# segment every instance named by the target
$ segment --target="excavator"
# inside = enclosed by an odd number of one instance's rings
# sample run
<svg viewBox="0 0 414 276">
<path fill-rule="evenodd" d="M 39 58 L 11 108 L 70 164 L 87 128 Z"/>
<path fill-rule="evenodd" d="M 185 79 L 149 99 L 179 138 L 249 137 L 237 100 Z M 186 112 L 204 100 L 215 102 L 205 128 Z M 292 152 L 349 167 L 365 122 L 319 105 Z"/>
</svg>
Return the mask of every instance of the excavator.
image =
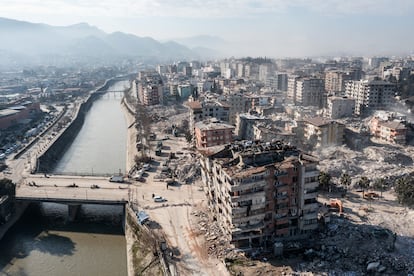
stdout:
<svg viewBox="0 0 414 276">
<path fill-rule="evenodd" d="M 343 204 L 341 200 L 336 198 L 332 198 L 334 199 L 330 199 L 330 207 L 333 208 L 337 209 L 338 211 L 339 216 L 343 217 Z"/>
</svg>

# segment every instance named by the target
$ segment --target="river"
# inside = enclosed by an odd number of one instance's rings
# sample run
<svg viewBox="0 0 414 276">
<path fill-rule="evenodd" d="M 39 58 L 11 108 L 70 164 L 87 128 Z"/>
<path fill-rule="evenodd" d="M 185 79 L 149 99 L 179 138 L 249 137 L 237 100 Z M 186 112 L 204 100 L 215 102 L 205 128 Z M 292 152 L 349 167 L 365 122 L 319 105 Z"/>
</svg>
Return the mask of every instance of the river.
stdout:
<svg viewBox="0 0 414 276">
<path fill-rule="evenodd" d="M 72 275 L 127 275 L 126 243 L 121 224 L 122 216 L 122 206 L 83 205 L 78 219 L 72 223 L 66 222 L 67 206 L 53 203 L 43 203 L 39 205 L 30 205 L 18 223 L 13 226 L 0 243 L 0 275 L 57 275 L 61 276 Z M 66 152 L 57 165 L 56 171 L 60 173 L 86 173 L 95 174 L 112 173 L 125 170 L 126 152 L 126 138 L 127 128 L 123 112 L 120 106 L 121 97 L 112 93 L 105 94 L 93 104 L 85 119 L 85 123 L 71 146 Z M 108 90 L 122 90 L 127 82 L 118 82 Z"/>
</svg>

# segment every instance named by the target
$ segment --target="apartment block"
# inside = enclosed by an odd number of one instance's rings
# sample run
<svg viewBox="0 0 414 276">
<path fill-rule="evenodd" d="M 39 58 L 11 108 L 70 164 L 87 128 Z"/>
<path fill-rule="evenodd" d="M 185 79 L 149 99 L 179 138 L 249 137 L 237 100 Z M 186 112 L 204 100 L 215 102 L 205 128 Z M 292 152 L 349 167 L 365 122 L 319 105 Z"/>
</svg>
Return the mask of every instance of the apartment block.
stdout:
<svg viewBox="0 0 414 276">
<path fill-rule="evenodd" d="M 233 142 L 233 136 L 234 126 L 228 124 L 222 123 L 215 119 L 211 119 L 200 122 L 195 123 L 195 129 L 196 147 L 199 149 L 228 144 Z"/>
<path fill-rule="evenodd" d="M 156 72 L 143 71 L 139 73 L 138 82 L 138 97 L 141 103 L 146 106 L 161 104 L 163 103 L 163 93 L 164 91 L 163 82 L 160 75 Z"/>
<path fill-rule="evenodd" d="M 310 144 L 316 148 L 318 148 L 335 145 L 342 145 L 344 141 L 344 135 L 345 125 L 336 121 L 320 117 L 316 117 L 312 118 L 306 118 L 304 121 L 304 137 Z"/>
<path fill-rule="evenodd" d="M 296 97 L 294 101 L 297 105 L 306 106 L 313 106 L 322 107 L 323 103 L 322 99 L 325 94 L 325 87 L 323 78 L 311 77 L 307 77 L 305 78 L 301 78 L 296 81 Z"/>
<path fill-rule="evenodd" d="M 277 241 L 292 240 L 308 237 L 318 227 L 317 222 L 318 205 L 317 200 L 319 172 L 316 167 L 317 161 L 314 157 L 304 154 L 294 147 L 286 145 L 279 141 L 272 143 L 266 143 L 243 141 L 226 146 L 223 150 L 210 155 L 206 155 L 200 159 L 202 170 L 202 178 L 208 200 L 209 207 L 214 217 L 220 224 L 222 231 L 227 239 L 237 247 L 241 248 L 256 247 L 272 244 Z"/>
<path fill-rule="evenodd" d="M 388 82 L 380 80 L 374 80 L 370 81 L 366 80 L 359 81 L 350 81 L 346 83 L 346 96 L 350 98 L 355 99 L 355 115 L 361 115 L 364 111 L 382 109 L 391 104 L 395 95 L 395 91 L 396 89 L 395 84 Z"/>
<path fill-rule="evenodd" d="M 349 117 L 353 116 L 354 112 L 355 104 L 355 100 L 350 98 L 344 97 L 331 96 L 327 97 L 327 102 L 326 115 L 331 119 L 337 119 L 345 117 Z"/>
<path fill-rule="evenodd" d="M 201 101 L 191 101 L 186 104 L 189 109 L 190 113 L 190 128 L 194 135 L 195 123 L 202 121 L 208 118 L 215 118 L 220 121 L 229 122 L 230 106 L 217 100 L 205 100 Z"/>
<path fill-rule="evenodd" d="M 370 122 L 369 126 L 371 134 L 375 137 L 380 139 L 385 142 L 393 144 L 406 144 L 407 134 L 408 130 L 406 126 L 402 121 L 396 120 L 382 120 L 378 117 L 373 117 Z"/>
</svg>

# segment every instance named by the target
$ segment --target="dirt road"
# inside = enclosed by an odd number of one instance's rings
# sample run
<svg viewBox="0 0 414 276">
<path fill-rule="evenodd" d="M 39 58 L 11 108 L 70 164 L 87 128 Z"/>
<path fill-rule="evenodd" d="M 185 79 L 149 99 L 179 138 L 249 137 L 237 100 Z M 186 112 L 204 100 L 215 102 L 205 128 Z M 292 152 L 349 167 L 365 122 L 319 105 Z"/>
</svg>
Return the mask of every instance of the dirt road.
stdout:
<svg viewBox="0 0 414 276">
<path fill-rule="evenodd" d="M 153 160 L 151 163 L 151 169 L 144 174 L 144 182 L 133 181 L 131 192 L 132 199 L 138 204 L 139 208 L 146 211 L 156 226 L 154 231 L 158 232 L 166 238 L 168 245 L 175 254 L 170 260 L 171 264 L 176 268 L 176 274 L 183 275 L 228 275 L 227 269 L 223 263 L 217 259 L 209 257 L 207 253 L 207 249 L 204 245 L 204 236 L 196 231 L 195 223 L 196 219 L 191 213 L 200 206 L 205 198 L 199 182 L 186 184 L 179 182 L 172 186 L 167 187 L 166 182 L 158 178 L 161 172 L 162 164 L 166 162 L 169 153 L 173 152 L 177 154 L 177 160 L 174 161 L 180 165 L 187 165 L 185 160 L 190 160 L 193 153 L 187 149 L 188 145 L 184 137 L 174 137 L 170 134 L 163 133 L 162 131 L 167 123 L 165 121 L 158 125 L 154 124 L 151 131 L 156 134 L 157 139 L 151 142 L 153 145 L 151 153 Z M 127 165 L 130 169 L 134 164 L 134 156 L 138 154 L 135 145 L 136 130 L 135 127 L 128 128 Z M 155 156 L 153 150 L 157 141 L 162 141 L 163 145 L 163 156 Z M 134 119 L 132 115 L 126 113 L 127 125 L 132 125 Z M 164 202 L 154 202 L 153 195 L 161 196 L 167 200 Z M 181 120 L 171 117 L 169 120 L 173 122 Z"/>
</svg>

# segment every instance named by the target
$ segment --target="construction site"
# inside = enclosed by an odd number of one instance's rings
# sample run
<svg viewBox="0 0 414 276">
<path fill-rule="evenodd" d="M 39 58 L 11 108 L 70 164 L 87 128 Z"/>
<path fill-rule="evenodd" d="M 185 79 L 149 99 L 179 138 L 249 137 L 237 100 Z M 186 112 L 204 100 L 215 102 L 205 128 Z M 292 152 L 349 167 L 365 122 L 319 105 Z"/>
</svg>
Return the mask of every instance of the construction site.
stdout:
<svg viewBox="0 0 414 276">
<path fill-rule="evenodd" d="M 148 120 L 142 123 L 148 133 L 139 135 L 132 133 L 134 145 L 148 144 L 129 150 L 129 164 L 133 167 L 137 158 L 149 157 L 151 169 L 144 174 L 144 178 L 134 183 L 137 193 L 135 197 L 140 208 L 147 212 L 152 223 L 148 225 L 164 238 L 171 253 L 168 258 L 172 275 L 364 275 L 368 273 L 382 275 L 407 275 L 414 272 L 414 211 L 399 204 L 393 189 L 393 180 L 412 172 L 413 147 L 383 144 L 374 140 L 359 150 L 352 150 L 346 146 L 333 147 L 306 153 L 294 147 L 278 143 L 262 143 L 248 144 L 241 142 L 207 151 L 198 152 L 187 136 L 189 117 L 188 109 L 181 105 L 145 107 Z M 386 179 L 389 184 L 386 190 L 379 192 L 367 190 L 368 196 L 363 196 L 356 186 L 357 181 L 363 176 Z M 329 191 L 318 191 L 318 175 L 321 170 L 332 175 Z M 350 187 L 341 187 L 340 178 L 344 172 L 350 175 L 351 183 Z M 153 202 L 154 194 L 163 198 L 163 202 Z"/>
</svg>

